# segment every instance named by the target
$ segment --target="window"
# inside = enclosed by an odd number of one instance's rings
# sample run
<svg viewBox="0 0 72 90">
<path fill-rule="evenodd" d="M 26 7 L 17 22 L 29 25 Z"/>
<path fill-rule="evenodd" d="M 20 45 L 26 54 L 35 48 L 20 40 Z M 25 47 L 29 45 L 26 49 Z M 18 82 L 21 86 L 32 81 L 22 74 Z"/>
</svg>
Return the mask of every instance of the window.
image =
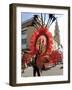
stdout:
<svg viewBox="0 0 72 90">
<path fill-rule="evenodd" d="M 25 30 L 23 30 L 22 33 L 24 36 L 26 33 L 27 29 Z"/>
<path fill-rule="evenodd" d="M 22 44 L 26 44 L 27 43 L 27 39 L 22 39 Z"/>
</svg>

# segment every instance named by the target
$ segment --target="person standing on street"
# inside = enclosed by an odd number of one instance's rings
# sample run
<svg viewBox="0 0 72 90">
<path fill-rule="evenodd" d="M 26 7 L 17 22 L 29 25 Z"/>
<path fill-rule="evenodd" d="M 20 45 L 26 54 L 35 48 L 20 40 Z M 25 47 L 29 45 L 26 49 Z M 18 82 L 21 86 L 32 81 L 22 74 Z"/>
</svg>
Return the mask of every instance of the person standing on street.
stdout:
<svg viewBox="0 0 72 90">
<path fill-rule="evenodd" d="M 39 56 L 38 52 L 36 55 L 35 54 L 32 61 L 33 71 L 33 76 L 36 76 L 36 72 L 39 77 L 40 75 L 40 73 L 39 68 L 37 64 L 37 60 Z"/>
</svg>

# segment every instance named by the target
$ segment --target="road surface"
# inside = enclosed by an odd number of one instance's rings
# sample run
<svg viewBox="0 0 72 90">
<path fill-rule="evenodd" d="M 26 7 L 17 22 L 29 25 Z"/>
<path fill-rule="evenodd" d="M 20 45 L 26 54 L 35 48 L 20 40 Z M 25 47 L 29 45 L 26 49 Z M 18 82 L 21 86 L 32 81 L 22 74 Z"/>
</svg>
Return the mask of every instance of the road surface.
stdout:
<svg viewBox="0 0 72 90">
<path fill-rule="evenodd" d="M 61 70 L 62 65 L 63 64 L 59 65 L 56 65 L 56 66 L 46 70 L 44 70 L 40 73 L 42 77 L 43 76 L 51 76 L 62 75 L 63 73 L 63 67 Z M 33 68 L 31 67 L 29 67 L 25 69 L 24 74 L 23 72 L 21 76 L 24 77 L 32 77 L 33 75 Z"/>
</svg>

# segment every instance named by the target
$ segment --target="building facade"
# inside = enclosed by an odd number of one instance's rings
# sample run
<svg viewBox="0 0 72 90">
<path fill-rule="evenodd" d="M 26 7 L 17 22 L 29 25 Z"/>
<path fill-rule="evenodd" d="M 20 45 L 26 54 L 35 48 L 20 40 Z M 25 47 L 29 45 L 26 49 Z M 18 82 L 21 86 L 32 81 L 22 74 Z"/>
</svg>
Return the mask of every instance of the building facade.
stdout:
<svg viewBox="0 0 72 90">
<path fill-rule="evenodd" d="M 21 34 L 21 47 L 23 52 L 24 50 L 29 48 L 30 39 L 31 39 L 33 33 L 38 26 L 39 22 L 38 24 L 39 20 L 38 22 L 38 15 L 33 15 L 35 16 L 23 22 L 21 26 L 21 31 L 22 29 Z"/>
</svg>

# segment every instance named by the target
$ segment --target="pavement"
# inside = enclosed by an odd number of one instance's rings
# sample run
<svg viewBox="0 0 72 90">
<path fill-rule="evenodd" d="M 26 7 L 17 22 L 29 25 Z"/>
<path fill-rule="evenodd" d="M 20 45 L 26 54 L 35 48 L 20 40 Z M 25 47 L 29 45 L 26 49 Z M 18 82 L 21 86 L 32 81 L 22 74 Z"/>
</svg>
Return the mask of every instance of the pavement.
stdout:
<svg viewBox="0 0 72 90">
<path fill-rule="evenodd" d="M 60 68 L 64 65 L 61 64 L 60 65 L 56 65 L 56 66 L 46 70 L 41 70 L 43 71 L 39 74 L 42 76 L 51 76 L 62 75 L 63 73 L 63 68 Z M 33 68 L 31 67 L 26 68 L 24 71 L 25 72 L 20 75 L 23 77 L 33 77 Z"/>
</svg>

